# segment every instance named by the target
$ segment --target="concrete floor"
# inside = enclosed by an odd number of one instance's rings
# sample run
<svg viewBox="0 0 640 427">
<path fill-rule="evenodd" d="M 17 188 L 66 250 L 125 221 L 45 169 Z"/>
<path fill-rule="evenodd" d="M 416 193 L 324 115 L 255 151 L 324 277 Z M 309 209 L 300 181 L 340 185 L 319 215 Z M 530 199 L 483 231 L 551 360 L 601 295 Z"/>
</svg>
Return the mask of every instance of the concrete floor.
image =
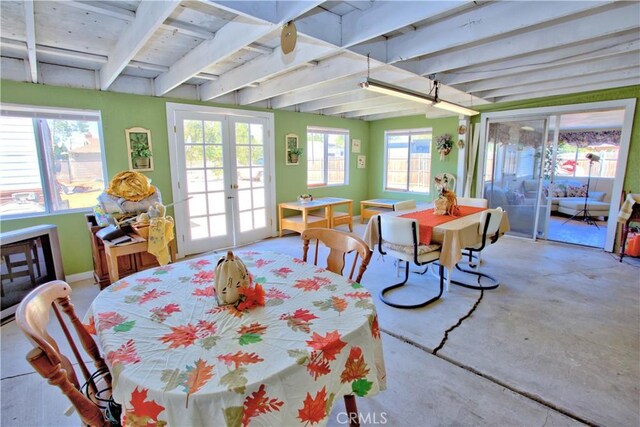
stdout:
<svg viewBox="0 0 640 427">
<path fill-rule="evenodd" d="M 616 426 L 640 426 L 640 269 L 633 258 L 620 263 L 613 256 L 594 249 L 505 237 L 485 250 L 482 268 L 500 278 L 501 287 L 486 292 L 473 314 L 451 333 L 443 348 L 434 356 L 431 351 L 442 341 L 445 332 L 472 308 L 481 294 L 477 291 L 453 286 L 441 301 L 423 309 L 404 310 L 388 307 L 375 298 L 382 330 L 389 389 L 372 398 L 358 399 L 359 411 L 368 421 L 364 425 L 384 424 L 392 426 L 427 425 L 559 426 L 581 424 Z M 61 412 L 68 406 L 61 394 L 34 373 L 23 357 L 30 347 L 12 322 L 2 327 L 1 387 L 2 409 L 0 420 L 3 426 L 48 426 L 79 425 L 78 416 L 64 417 Z M 375 295 L 382 286 L 397 282 L 392 260 L 375 254 L 362 282 Z M 438 290 L 435 276 L 411 274 L 408 285 L 394 296 L 401 300 L 419 293 L 426 296 Z M 297 235 L 255 243 L 250 247 L 301 256 L 301 243 Z M 74 284 L 73 299 L 79 313 L 83 314 L 97 292 L 96 287 L 86 283 Z M 330 426 L 344 425 L 343 404 L 338 402 L 328 420 Z M 364 229 L 360 224 L 354 232 L 361 235 Z"/>
</svg>

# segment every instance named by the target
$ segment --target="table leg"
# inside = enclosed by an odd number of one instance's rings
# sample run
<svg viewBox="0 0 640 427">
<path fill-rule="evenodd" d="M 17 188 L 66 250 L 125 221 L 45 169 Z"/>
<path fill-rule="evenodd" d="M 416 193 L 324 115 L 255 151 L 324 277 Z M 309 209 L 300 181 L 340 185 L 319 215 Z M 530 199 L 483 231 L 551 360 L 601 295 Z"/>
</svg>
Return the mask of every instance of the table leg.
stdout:
<svg viewBox="0 0 640 427">
<path fill-rule="evenodd" d="M 350 232 L 353 232 L 353 209 L 352 202 L 349 202 L 348 205 L 349 220 L 350 220 L 349 224 L 348 224 Z"/>
<path fill-rule="evenodd" d="M 362 201 L 360 204 L 361 220 L 361 224 L 364 224 L 365 220 L 364 215 L 364 204 Z"/>
<path fill-rule="evenodd" d="M 112 247 L 106 245 L 104 246 L 108 269 L 110 282 L 113 283 L 119 280 L 118 262 L 116 254 L 112 252 Z"/>
</svg>

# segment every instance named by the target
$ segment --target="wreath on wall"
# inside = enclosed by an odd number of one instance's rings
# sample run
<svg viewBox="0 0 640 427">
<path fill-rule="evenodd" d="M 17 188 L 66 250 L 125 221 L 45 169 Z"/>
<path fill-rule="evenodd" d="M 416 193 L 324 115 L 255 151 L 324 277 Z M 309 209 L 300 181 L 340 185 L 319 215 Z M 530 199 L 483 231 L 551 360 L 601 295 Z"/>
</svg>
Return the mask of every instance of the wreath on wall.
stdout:
<svg viewBox="0 0 640 427">
<path fill-rule="evenodd" d="M 436 148 L 440 155 L 440 161 L 444 160 L 446 155 L 450 153 L 453 146 L 453 139 L 451 135 L 447 133 L 436 137 Z"/>
</svg>

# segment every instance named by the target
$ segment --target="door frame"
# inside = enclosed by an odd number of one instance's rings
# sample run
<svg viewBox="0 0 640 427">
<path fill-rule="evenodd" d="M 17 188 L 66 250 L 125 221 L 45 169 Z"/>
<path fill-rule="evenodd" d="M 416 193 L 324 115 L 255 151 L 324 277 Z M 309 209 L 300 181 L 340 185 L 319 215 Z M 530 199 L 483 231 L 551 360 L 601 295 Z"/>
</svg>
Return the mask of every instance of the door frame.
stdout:
<svg viewBox="0 0 640 427">
<path fill-rule="evenodd" d="M 265 137 L 265 143 L 269 144 L 270 148 L 265 150 L 264 154 L 272 170 L 265 171 L 265 186 L 269 191 L 270 195 L 265 202 L 265 208 L 268 214 L 267 220 L 270 221 L 270 232 L 272 237 L 277 236 L 276 211 L 275 154 L 274 127 L 274 114 L 270 112 L 226 108 L 166 102 L 168 144 L 170 165 L 170 173 L 173 199 L 180 191 L 180 183 L 178 159 L 178 153 L 176 116 L 176 112 L 187 112 L 211 114 L 249 118 L 257 118 L 266 120 Z M 181 243 L 184 242 L 186 231 L 183 224 L 176 220 L 176 236 L 179 259 L 185 255 L 181 251 Z"/>
<path fill-rule="evenodd" d="M 535 108 L 528 108 L 498 112 L 482 113 L 480 117 L 480 134 L 483 140 L 478 150 L 478 166 L 476 174 L 476 197 L 481 197 L 484 191 L 484 183 L 483 179 L 485 164 L 486 136 L 488 119 L 513 118 L 544 115 L 550 116 L 573 113 L 592 112 L 615 109 L 625 109 L 617 168 L 612 191 L 609 214 L 607 224 L 607 235 L 605 241 L 604 251 L 613 252 L 616 231 L 617 217 L 621 201 L 630 145 L 631 134 L 636 104 L 636 98 L 616 100 Z"/>
</svg>

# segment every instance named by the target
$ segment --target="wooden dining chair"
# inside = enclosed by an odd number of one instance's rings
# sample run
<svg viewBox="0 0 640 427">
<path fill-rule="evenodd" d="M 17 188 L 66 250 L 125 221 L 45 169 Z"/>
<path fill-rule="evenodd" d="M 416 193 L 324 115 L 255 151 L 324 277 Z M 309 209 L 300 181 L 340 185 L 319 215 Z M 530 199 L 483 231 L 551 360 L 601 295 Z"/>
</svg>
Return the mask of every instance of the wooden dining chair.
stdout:
<svg viewBox="0 0 640 427">
<path fill-rule="evenodd" d="M 440 259 L 440 244 L 425 245 L 419 243 L 419 230 L 417 221 L 414 219 L 394 217 L 387 215 L 378 215 L 378 249 L 381 254 L 393 257 L 405 262 L 405 277 L 402 282 L 383 288 L 379 296 L 384 303 L 393 307 L 410 309 L 423 307 L 432 303 L 439 299 L 442 295 L 444 287 L 444 267 L 439 264 L 439 293 L 430 299 L 410 304 L 401 304 L 390 300 L 386 295 L 389 292 L 405 285 L 409 277 L 409 266 L 411 262 L 419 266 L 424 266 Z"/>
<path fill-rule="evenodd" d="M 308 257 L 309 241 L 316 240 L 314 261 L 314 265 L 318 266 L 318 261 L 319 243 L 321 242 L 330 250 L 326 262 L 326 269 L 337 274 L 343 275 L 347 254 L 355 251 L 354 258 L 349 272 L 348 279 L 360 283 L 363 275 L 366 270 L 370 260 L 372 253 L 367 244 L 360 238 L 352 234 L 337 230 L 324 228 L 311 228 L 302 232 L 303 246 L 303 261 L 307 262 Z M 346 412 L 348 414 L 351 427 L 356 427 L 360 425 L 359 420 L 356 400 L 354 395 L 350 394 L 344 396 Z M 358 259 L 360 259 L 360 265 L 357 275 L 354 280 L 353 278 Z"/>
<path fill-rule="evenodd" d="M 472 246 L 464 248 L 462 255 L 468 257 L 469 264 L 473 269 L 465 269 L 456 264 L 456 269 L 462 272 L 476 276 L 478 285 L 474 285 L 451 279 L 451 283 L 471 289 L 484 290 L 496 289 L 499 285 L 499 281 L 494 277 L 478 270 L 480 262 L 480 253 L 486 247 L 487 243 L 493 244 L 496 243 L 500 236 L 499 230 L 504 212 L 502 208 L 499 207 L 495 209 L 488 209 L 482 212 L 478 226 L 478 233 L 480 237 L 480 241 L 476 244 Z M 486 278 L 493 283 L 487 286 L 482 286 L 481 281 L 482 277 Z"/>
<path fill-rule="evenodd" d="M 303 261 L 307 261 L 309 245 L 310 240 L 316 240 L 314 265 L 318 265 L 319 242 L 321 242 L 330 249 L 326 262 L 326 269 L 337 274 L 343 275 L 347 253 L 356 252 L 349 272 L 348 279 L 359 283 L 369 263 L 371 256 L 371 251 L 366 243 L 358 237 L 352 234 L 337 230 L 324 228 L 311 228 L 302 232 L 303 248 Z M 353 278 L 358 260 L 360 258 L 360 265 L 357 276 Z"/>
<path fill-rule="evenodd" d="M 77 316 L 70 300 L 71 288 L 65 281 L 56 280 L 37 287 L 22 300 L 16 311 L 16 321 L 20 329 L 35 347 L 26 356 L 28 361 L 40 375 L 49 380 L 50 384 L 57 386 L 69 399 L 77 411 L 84 424 L 92 426 L 110 426 L 103 412 L 104 407 L 99 401 L 108 397 L 100 394 L 106 390 L 99 390 L 103 385 L 98 382 L 97 375 L 90 373 L 60 313 L 58 306 L 67 315 L 86 353 L 91 357 L 108 393 L 111 387 L 111 377 L 107 367 L 94 341 Z M 49 323 L 50 311 L 53 311 L 71 348 L 86 382 L 87 391 L 84 395 L 72 364 L 68 358 L 60 352 L 59 346 L 46 329 Z"/>
<path fill-rule="evenodd" d="M 487 199 L 479 198 L 457 197 L 457 204 L 461 206 L 468 206 L 475 207 L 488 208 L 488 201 Z"/>
</svg>

